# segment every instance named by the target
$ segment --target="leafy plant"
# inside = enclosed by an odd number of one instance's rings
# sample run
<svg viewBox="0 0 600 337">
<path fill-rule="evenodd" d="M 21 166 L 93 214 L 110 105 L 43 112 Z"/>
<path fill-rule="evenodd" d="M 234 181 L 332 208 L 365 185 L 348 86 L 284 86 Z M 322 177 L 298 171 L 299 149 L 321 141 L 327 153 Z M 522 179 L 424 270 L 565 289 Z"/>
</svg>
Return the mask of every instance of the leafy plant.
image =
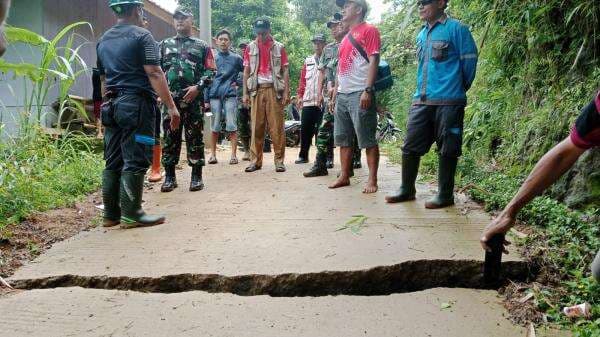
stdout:
<svg viewBox="0 0 600 337">
<path fill-rule="evenodd" d="M 21 127 L 21 133 L 29 132 L 32 121 L 36 123 L 41 120 L 44 109 L 47 105 L 49 93 L 56 87 L 58 92 L 59 111 L 58 116 L 58 128 L 61 129 L 61 118 L 68 108 L 74 106 L 82 116 L 87 117 L 85 109 L 80 103 L 70 98 L 68 94 L 72 86 L 78 77 L 88 70 L 86 63 L 79 55 L 79 50 L 84 45 L 74 46 L 73 32 L 77 27 L 86 26 L 92 30 L 91 24 L 84 22 L 77 22 L 64 27 L 51 41 L 36 33 L 23 28 L 7 27 L 5 31 L 6 37 L 9 43 L 24 43 L 36 48 L 41 52 L 39 64 L 33 64 L 25 63 L 13 64 L 0 59 L 0 71 L 4 73 L 11 73 L 15 76 L 29 79 L 24 82 L 23 109 L 20 123 Z M 66 38 L 66 42 L 60 47 L 61 41 Z"/>
<path fill-rule="evenodd" d="M 12 64 L 0 59 L 0 72 L 11 73 L 16 77 L 22 77 L 25 88 L 20 132 L 17 137 L 5 137 L 0 144 L 0 238 L 10 237 L 11 233 L 5 229 L 6 225 L 17 223 L 35 211 L 41 211 L 67 205 L 77 200 L 86 194 L 98 190 L 102 167 L 102 156 L 94 152 L 90 139 L 75 134 L 65 133 L 57 141 L 46 135 L 38 124 L 51 92 L 57 92 L 59 105 L 59 122 L 64 112 L 74 105 L 84 117 L 86 112 L 81 105 L 69 98 L 69 91 L 77 78 L 87 70 L 87 66 L 79 54 L 80 46 L 74 48 L 73 30 L 83 26 L 91 27 L 88 23 L 80 22 L 69 25 L 60 31 L 53 39 L 49 40 L 40 35 L 22 28 L 8 27 L 5 32 L 10 43 L 25 43 L 40 51 L 40 60 L 38 64 Z M 4 129 L 0 123 L 0 133 Z M 29 249 L 37 249 L 34 245 Z"/>
</svg>

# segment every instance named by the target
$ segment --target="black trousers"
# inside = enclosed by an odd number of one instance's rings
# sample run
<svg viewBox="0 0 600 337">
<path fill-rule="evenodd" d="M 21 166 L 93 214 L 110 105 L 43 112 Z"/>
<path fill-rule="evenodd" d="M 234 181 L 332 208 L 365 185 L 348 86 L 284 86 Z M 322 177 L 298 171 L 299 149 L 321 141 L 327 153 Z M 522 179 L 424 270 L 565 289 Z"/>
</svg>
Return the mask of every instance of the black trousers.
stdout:
<svg viewBox="0 0 600 337">
<path fill-rule="evenodd" d="M 155 99 L 149 95 L 131 94 L 121 94 L 102 105 L 101 114 L 102 123 L 105 128 L 104 137 L 104 158 L 106 162 L 106 170 L 139 173 L 145 173 L 152 161 L 152 148 L 155 143 L 155 121 L 158 109 Z"/>
<path fill-rule="evenodd" d="M 314 106 L 306 106 L 308 107 L 303 107 L 301 117 L 301 148 L 299 156 L 300 158 L 307 159 L 309 158 L 309 149 L 312 143 L 312 138 L 317 135 L 318 128 L 321 123 L 323 116 L 323 112 L 320 107 Z"/>
<path fill-rule="evenodd" d="M 437 149 L 440 155 L 445 157 L 456 158 L 460 157 L 462 153 L 463 125 L 465 106 L 459 105 L 445 105 L 441 106 L 427 105 L 413 105 L 410 109 L 408 118 L 407 129 L 407 133 L 403 148 L 403 154 L 410 155 L 422 156 L 429 151 L 434 142 L 437 144 Z"/>
</svg>

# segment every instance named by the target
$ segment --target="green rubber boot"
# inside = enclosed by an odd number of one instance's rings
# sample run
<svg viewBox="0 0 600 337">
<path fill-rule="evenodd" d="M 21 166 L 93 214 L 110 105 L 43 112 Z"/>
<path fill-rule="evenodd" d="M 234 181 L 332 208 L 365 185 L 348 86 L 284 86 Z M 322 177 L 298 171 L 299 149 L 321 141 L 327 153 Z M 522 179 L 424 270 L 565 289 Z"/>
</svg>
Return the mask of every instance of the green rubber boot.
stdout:
<svg viewBox="0 0 600 337">
<path fill-rule="evenodd" d="M 415 185 L 418 174 L 418 171 L 420 163 L 420 156 L 412 155 L 402 155 L 402 184 L 398 191 L 390 195 L 385 198 L 388 203 L 397 203 L 415 200 L 416 198 L 416 189 Z"/>
<path fill-rule="evenodd" d="M 144 212 L 141 206 L 144 180 L 144 173 L 123 172 L 121 176 L 121 184 L 120 195 L 122 212 L 121 219 L 121 228 L 126 229 L 140 227 L 148 227 L 162 224 L 165 220 L 164 216 L 149 215 Z"/>
<path fill-rule="evenodd" d="M 120 224 L 121 213 L 120 202 L 120 182 L 121 172 L 119 171 L 103 170 L 102 192 L 104 209 L 104 218 L 103 227 L 112 227 Z"/>
<path fill-rule="evenodd" d="M 458 160 L 458 158 L 454 158 L 439 156 L 438 186 L 438 194 L 432 199 L 425 203 L 425 207 L 428 209 L 436 209 L 443 208 L 454 205 L 454 192 L 455 176 Z"/>
</svg>

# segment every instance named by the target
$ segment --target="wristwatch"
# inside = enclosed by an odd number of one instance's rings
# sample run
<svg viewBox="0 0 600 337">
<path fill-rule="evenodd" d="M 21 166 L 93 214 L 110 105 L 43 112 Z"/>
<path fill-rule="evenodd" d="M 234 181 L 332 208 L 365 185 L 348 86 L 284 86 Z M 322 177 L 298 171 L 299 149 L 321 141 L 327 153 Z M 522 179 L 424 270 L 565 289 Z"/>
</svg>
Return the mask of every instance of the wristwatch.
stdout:
<svg viewBox="0 0 600 337">
<path fill-rule="evenodd" d="M 364 91 L 369 94 L 375 93 L 374 92 L 374 87 L 370 86 L 372 87 L 366 87 Z"/>
</svg>

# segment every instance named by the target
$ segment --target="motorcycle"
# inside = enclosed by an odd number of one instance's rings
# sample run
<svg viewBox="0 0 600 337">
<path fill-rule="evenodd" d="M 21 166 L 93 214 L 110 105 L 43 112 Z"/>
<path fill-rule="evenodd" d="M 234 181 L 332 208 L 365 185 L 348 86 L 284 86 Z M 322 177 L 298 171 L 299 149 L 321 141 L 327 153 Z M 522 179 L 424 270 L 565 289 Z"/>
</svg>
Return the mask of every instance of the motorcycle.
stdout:
<svg viewBox="0 0 600 337">
<path fill-rule="evenodd" d="M 293 120 L 286 120 L 284 125 L 286 144 L 287 147 L 295 147 L 299 146 L 301 140 L 300 136 L 301 132 L 301 122 Z M 271 147 L 272 141 L 268 131 L 265 138 L 264 147 L 264 152 L 271 152 Z M 241 141 L 242 140 L 238 140 L 238 146 L 242 147 L 243 145 Z"/>
<path fill-rule="evenodd" d="M 402 131 L 398 128 L 397 128 L 392 115 L 389 111 L 385 111 L 379 119 L 376 136 L 379 143 L 393 143 L 398 141 L 402 133 Z"/>
<path fill-rule="evenodd" d="M 299 145 L 301 140 L 300 136 L 301 132 L 301 122 L 294 120 L 286 120 L 285 125 L 286 147 L 295 147 Z"/>
</svg>

